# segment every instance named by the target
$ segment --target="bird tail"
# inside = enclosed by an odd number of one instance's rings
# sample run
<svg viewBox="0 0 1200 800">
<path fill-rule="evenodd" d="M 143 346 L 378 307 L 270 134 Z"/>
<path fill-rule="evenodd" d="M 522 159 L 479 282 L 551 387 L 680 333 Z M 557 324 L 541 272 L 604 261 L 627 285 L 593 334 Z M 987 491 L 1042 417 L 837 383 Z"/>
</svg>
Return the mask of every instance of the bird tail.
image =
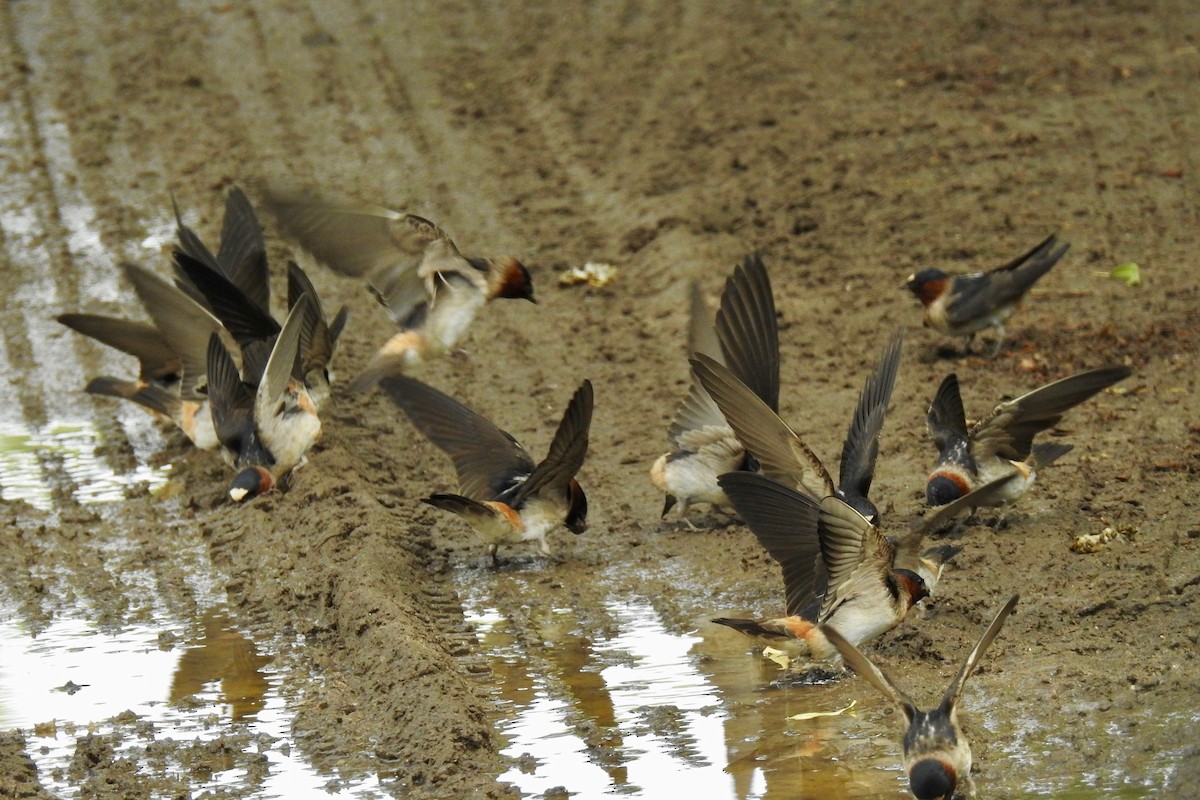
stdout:
<svg viewBox="0 0 1200 800">
<path fill-rule="evenodd" d="M 138 404 L 151 411 L 171 419 L 175 418 L 180 407 L 180 399 L 167 390 L 157 386 L 136 381 L 128 381 L 108 376 L 101 376 L 90 381 L 85 388 L 88 393 L 128 400 Z"/>
<path fill-rule="evenodd" d="M 790 638 L 779 631 L 773 630 L 765 626 L 759 621 L 747 619 L 731 618 L 716 618 L 711 621 L 732 628 L 748 635 L 776 639 Z"/>
<path fill-rule="evenodd" d="M 1073 449 L 1073 445 L 1054 443 L 1045 443 L 1032 446 L 1030 457 L 1025 462 L 1036 471 L 1049 465 L 1068 452 Z"/>
</svg>

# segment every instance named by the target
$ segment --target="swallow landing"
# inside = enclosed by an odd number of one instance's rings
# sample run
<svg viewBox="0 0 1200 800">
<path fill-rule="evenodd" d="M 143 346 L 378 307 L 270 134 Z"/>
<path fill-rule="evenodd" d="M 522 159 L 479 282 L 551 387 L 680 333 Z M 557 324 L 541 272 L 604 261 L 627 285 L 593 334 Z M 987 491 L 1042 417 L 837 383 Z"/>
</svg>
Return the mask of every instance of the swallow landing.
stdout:
<svg viewBox="0 0 1200 800">
<path fill-rule="evenodd" d="M 575 477 L 586 457 L 593 406 L 592 384 L 585 380 L 571 399 L 544 460 L 536 464 L 516 439 L 451 397 L 407 376 L 392 376 L 380 380 L 380 387 L 408 416 L 415 427 L 453 460 L 459 483 L 458 494 L 434 494 L 424 502 L 455 513 L 467 521 L 485 541 L 494 566 L 498 565 L 498 545 L 534 540 L 545 557 L 552 554 L 545 536 L 562 524 L 577 535 L 587 529 L 587 498 Z"/>
<path fill-rule="evenodd" d="M 966 681 L 977 667 L 983 655 L 1000 630 L 1019 599 L 1015 594 L 999 611 L 968 656 L 937 707 L 927 711 L 922 710 L 877 667 L 861 653 L 835 629 L 825 629 L 826 639 L 840 652 L 848 667 L 870 683 L 903 713 L 907 726 L 903 741 L 904 765 L 910 781 L 910 789 L 918 800 L 952 800 L 959 788 L 969 786 L 972 757 L 970 747 L 957 718 L 958 699 Z"/>
<path fill-rule="evenodd" d="M 904 286 L 923 303 L 924 324 L 946 335 L 965 336 L 967 353 L 976 333 L 987 328 L 996 328 L 998 336 L 992 355 L 996 355 L 1003 343 L 1005 322 L 1012 316 L 1036 281 L 1048 272 L 1069 248 L 1068 244 L 1058 245 L 1057 235 L 1051 235 L 1036 247 L 1005 265 L 987 272 L 950 275 L 938 269 L 925 269 L 910 275 Z"/>
</svg>

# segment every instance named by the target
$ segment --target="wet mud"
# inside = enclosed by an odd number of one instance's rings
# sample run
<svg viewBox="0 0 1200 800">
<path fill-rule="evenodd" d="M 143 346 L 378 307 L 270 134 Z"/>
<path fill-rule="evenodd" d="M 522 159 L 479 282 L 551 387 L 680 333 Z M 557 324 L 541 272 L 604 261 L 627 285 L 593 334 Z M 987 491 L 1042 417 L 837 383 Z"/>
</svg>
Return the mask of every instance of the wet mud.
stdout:
<svg viewBox="0 0 1200 800">
<path fill-rule="evenodd" d="M 116 694 L 94 661 L 51 676 L 31 705 L 1 698 L 0 795 L 19 797 L 273 796 L 456 797 L 665 796 L 657 775 L 674 772 L 700 797 L 905 797 L 894 715 L 856 678 L 809 684 L 709 618 L 783 610 L 780 573 L 744 527 L 720 512 L 693 511 L 696 531 L 669 517 L 647 477 L 687 383 L 688 282 L 696 280 L 712 302 L 735 262 L 757 250 L 771 271 L 781 323 L 782 415 L 828 463 L 835 461 L 859 387 L 892 329 L 909 329 L 872 495 L 897 527 L 918 515 L 933 453 L 923 412 L 943 375 L 958 372 L 969 416 L 1051 379 L 1116 362 L 1134 367 L 1132 378 L 1069 413 L 1055 435 L 1074 446 L 1003 519 L 982 513 L 944 537 L 962 549 L 927 602 L 868 653 L 927 703 L 941 692 L 992 613 L 1014 591 L 1023 599 L 968 688 L 963 706 L 981 797 L 1187 797 L 1198 796 L 1200 527 L 1200 407 L 1197 397 L 1200 19 L 1187 4 L 672 3 L 174 3 L 150 13 L 140 2 L 12 2 L 0 7 L 0 422 L 4 445 L 0 606 L 13 654 L 51 646 L 67 622 L 166 658 L 165 688 L 93 718 L 83 705 Z M 141 313 L 117 266 L 128 259 L 168 275 L 172 192 L 193 229 L 214 241 L 227 187 L 241 185 L 256 202 L 276 180 L 317 186 L 435 218 L 468 251 L 515 254 L 532 269 L 539 303 L 492 303 L 456 354 L 413 372 L 493 419 L 540 456 L 572 389 L 587 377 L 597 388 L 590 454 L 579 478 L 590 496 L 590 531 L 552 536 L 553 559 L 516 545 L 496 571 L 470 529 L 418 500 L 453 487 L 452 467 L 382 395 L 343 389 L 394 328 L 362 285 L 315 266 L 309 271 L 327 309 L 348 303 L 352 316 L 334 365 L 340 380 L 318 444 L 288 490 L 236 508 L 223 503 L 227 467 L 132 408 L 82 393 L 90 376 L 133 373 L 135 365 L 55 324 L 59 312 Z M 926 328 L 902 280 L 925 265 L 963 272 L 1000 265 L 1056 230 L 1072 249 L 1026 301 L 996 358 L 970 355 Z M 617 267 L 608 286 L 559 286 L 559 276 L 590 261 Z M 264 215 L 277 299 L 292 249 Z M 1129 261 L 1141 265 L 1143 285 L 1133 288 L 1103 274 Z M 542 708 L 570 745 L 561 751 L 529 717 Z M 1115 532 L 1095 553 L 1071 550 L 1076 536 Z M 791 722 L 787 716 L 846 708 L 848 713 Z"/>
</svg>

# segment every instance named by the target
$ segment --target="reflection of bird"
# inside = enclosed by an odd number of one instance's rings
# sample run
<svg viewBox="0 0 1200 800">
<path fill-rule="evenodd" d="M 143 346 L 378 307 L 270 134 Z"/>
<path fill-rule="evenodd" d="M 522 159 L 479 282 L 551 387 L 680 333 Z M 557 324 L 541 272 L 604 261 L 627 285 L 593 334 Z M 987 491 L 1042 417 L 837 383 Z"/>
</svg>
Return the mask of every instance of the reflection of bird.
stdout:
<svg viewBox="0 0 1200 800">
<path fill-rule="evenodd" d="M 1015 399 L 1000 403 L 984 418 L 968 427 L 956 376 L 951 372 L 939 386 L 927 414 L 928 429 L 939 451 L 937 462 L 928 479 L 926 490 L 927 502 L 931 507 L 948 503 L 982 484 L 1005 475 L 1016 474 L 1021 478 L 1010 483 L 1007 492 L 995 498 L 994 506 L 1012 502 L 1033 484 L 1037 471 L 1070 450 L 1072 446 L 1059 444 L 1032 444 L 1036 435 L 1056 425 L 1068 410 L 1131 374 L 1127 367 L 1110 367 L 1079 373 L 1043 386 Z"/>
<path fill-rule="evenodd" d="M 315 406 L 304 384 L 292 377 L 309 300 L 305 294 L 294 305 L 261 370 L 252 370 L 244 365 L 241 373 L 217 333 L 211 336 L 208 349 L 208 385 L 213 419 L 225 458 L 238 471 L 228 490 L 231 498 L 236 502 L 270 491 L 293 469 L 303 463 L 307 451 L 320 435 L 321 426 Z M 258 375 L 256 382 L 246 382 L 249 373 Z M 243 348 L 244 363 L 252 351 Z"/>
<path fill-rule="evenodd" d="M 365 278 L 400 330 L 379 349 L 360 376 L 351 385 L 352 390 L 366 390 L 385 375 L 399 373 L 416 364 L 450 351 L 461 340 L 481 307 L 495 297 L 534 300 L 531 276 L 525 266 L 511 256 L 498 258 L 464 257 L 443 229 L 423 218 L 375 206 L 337 206 L 315 198 L 276 192 L 268 200 L 286 230 L 318 260 L 337 271 L 350 276 Z"/>
<path fill-rule="evenodd" d="M 459 492 L 435 494 L 425 500 L 430 505 L 454 512 L 465 519 L 488 544 L 488 551 L 496 565 L 498 545 L 536 540 L 542 555 L 550 555 L 546 535 L 561 524 L 578 535 L 586 530 L 587 502 L 584 491 L 575 478 L 587 454 L 589 429 L 593 410 L 593 385 L 585 380 L 571 399 L 544 460 L 536 464 L 516 439 L 461 403 L 427 385 L 406 376 L 393 376 L 383 379 L 379 385 L 408 416 L 416 428 L 452 459 L 459 480 Z"/>
<path fill-rule="evenodd" d="M 785 588 L 787 617 L 764 619 L 719 618 L 712 621 L 775 643 L 801 643 L 813 659 L 823 662 L 837 657 L 820 626 L 833 627 L 857 646 L 899 625 L 913 605 L 930 594 L 923 574 L 940 575 L 940 562 L 918 556 L 923 536 L 964 510 L 987 502 L 995 492 L 1003 491 L 1009 477 L 990 483 L 932 514 L 898 541 L 894 541 L 846 502 L 831 494 L 818 502 L 809 495 L 759 474 L 734 472 L 719 478 L 738 512 L 767 551 L 782 566 Z"/>
<path fill-rule="evenodd" d="M 966 336 L 968 349 L 976 333 L 989 327 L 997 328 L 999 336 L 995 348 L 998 353 L 1004 337 L 1004 323 L 1015 311 L 1033 284 L 1053 267 L 1070 246 L 1066 244 L 1059 246 L 1056 235 L 1052 235 L 1030 251 L 1000 267 L 987 272 L 950 275 L 938 269 L 924 269 L 913 274 L 907 279 L 906 288 L 914 294 L 924 306 L 924 324 L 947 335 Z"/>
<path fill-rule="evenodd" d="M 1019 599 L 1015 594 L 999 611 L 968 656 L 937 707 L 924 712 L 878 668 L 864 656 L 836 630 L 825 630 L 826 637 L 842 656 L 848 666 L 869 682 L 900 709 L 906 720 L 907 726 L 903 741 L 904 762 L 913 794 L 921 800 L 950 800 L 960 786 L 969 786 L 972 758 L 970 747 L 957 719 L 957 703 L 965 682 L 977 667 L 984 653 L 998 633 Z"/>
<path fill-rule="evenodd" d="M 777 324 L 771 284 L 761 258 L 751 256 L 738 266 L 726 282 L 714 324 L 697 287 L 693 283 L 689 353 L 701 352 L 722 363 L 746 385 L 765 407 L 777 409 L 779 388 L 779 352 Z M 656 460 L 649 474 L 654 485 L 665 493 L 664 517 L 678 500 L 683 518 L 693 503 L 728 505 L 728 499 L 716 481 L 719 474 L 749 467 L 746 451 L 693 371 L 688 394 L 681 404 L 668 433 L 674 449 Z"/>
<path fill-rule="evenodd" d="M 220 680 L 224 699 L 232 708 L 232 719 L 237 720 L 253 718 L 264 706 L 269 683 L 262 669 L 270 661 L 269 657 L 258 654 L 254 643 L 234 629 L 229 621 L 217 612 L 211 611 L 206 613 L 202 621 L 204 632 L 202 640 L 184 651 L 173 675 L 168 702 L 176 703 L 202 691 L 205 684 Z"/>
<path fill-rule="evenodd" d="M 148 323 L 90 314 L 64 314 L 57 318 L 59 322 L 98 341 L 134 356 L 139 362 L 139 378 L 133 381 L 104 375 L 91 380 L 86 389 L 89 393 L 127 399 L 172 422 L 198 447 L 205 449 L 215 448 L 218 444 L 205 393 L 206 351 L 209 335 L 221 330 L 220 323 L 203 307 L 178 289 L 138 266 L 126 264 L 123 269 L 152 320 Z"/>
<path fill-rule="evenodd" d="M 834 495 L 848 503 L 872 523 L 878 523 L 878 512 L 867 496 L 873 479 L 878 450 L 878 441 L 893 390 L 903 343 L 903 331 L 897 331 L 886 346 L 878 366 L 869 376 L 860 395 L 843 445 L 838 483 L 836 488 L 828 471 L 814 453 L 778 415 L 775 409 L 760 400 L 735 373 L 701 353 L 691 361 L 698 381 L 713 399 L 740 442 L 765 474 L 783 483 L 806 490 L 813 472 L 827 495 Z"/>
</svg>

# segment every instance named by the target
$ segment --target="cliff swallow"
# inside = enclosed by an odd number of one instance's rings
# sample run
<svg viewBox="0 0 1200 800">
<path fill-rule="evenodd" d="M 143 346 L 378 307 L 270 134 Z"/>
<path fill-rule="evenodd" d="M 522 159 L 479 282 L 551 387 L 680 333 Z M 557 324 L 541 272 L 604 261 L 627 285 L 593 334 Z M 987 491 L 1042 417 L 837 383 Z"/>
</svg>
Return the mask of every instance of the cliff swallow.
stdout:
<svg viewBox="0 0 1200 800">
<path fill-rule="evenodd" d="M 952 373 L 941 382 L 927 413 L 928 429 L 939 452 L 937 462 L 927 481 L 926 493 L 927 503 L 932 506 L 945 504 L 965 494 L 981 484 L 1003 475 L 1016 474 L 1020 476 L 992 505 L 1001 505 L 1014 501 L 1034 483 L 1037 471 L 1070 450 L 1072 446 L 1059 444 L 1032 444 L 1036 435 L 1056 425 L 1068 410 L 1131 374 L 1130 368 L 1121 366 L 1090 370 L 1050 383 L 1013 400 L 1002 402 L 985 417 L 968 427 L 956 375 Z"/>
<path fill-rule="evenodd" d="M 964 684 L 977 667 L 984 653 L 997 635 L 1020 597 L 1014 594 L 999 611 L 969 654 L 945 693 L 939 706 L 928 711 L 922 710 L 884 673 L 861 653 L 835 629 L 826 629 L 825 635 L 851 669 L 870 683 L 902 712 L 906 721 L 906 730 L 903 740 L 904 763 L 913 795 L 920 800 L 951 800 L 960 788 L 970 787 L 972 759 L 970 747 L 957 718 L 957 704 Z"/>
<path fill-rule="evenodd" d="M 431 387 L 404 375 L 384 377 L 378 384 L 407 415 L 417 429 L 451 458 L 459 480 L 458 494 L 438 493 L 423 502 L 458 514 L 474 528 L 487 543 L 494 567 L 498 565 L 497 546 L 535 539 L 543 556 L 551 555 L 546 534 L 563 524 L 575 535 L 586 531 L 587 498 L 575 477 L 586 458 L 593 405 L 593 391 L 590 381 L 585 380 L 571 399 L 544 460 L 537 464 L 516 439 L 461 403 Z"/>
<path fill-rule="evenodd" d="M 385 375 L 402 372 L 414 365 L 451 351 L 463 337 L 479 310 L 493 298 L 518 298 L 534 302 L 532 279 L 526 267 L 513 257 L 490 258 L 464 257 L 444 230 L 422 217 L 375 206 L 336 206 L 314 198 L 278 193 L 270 196 L 269 201 L 284 228 L 316 259 L 344 275 L 365 278 L 400 330 L 379 349 L 360 376 L 350 384 L 353 391 L 367 390 Z"/>
<path fill-rule="evenodd" d="M 292 377 L 298 353 L 300 333 L 309 300 L 305 295 L 294 305 L 270 352 L 257 385 L 248 384 L 217 333 L 211 334 L 207 354 L 208 387 L 213 421 L 226 461 L 238 471 L 228 490 L 231 499 L 236 503 L 272 490 L 295 468 L 303 463 L 308 450 L 320 435 L 321 426 L 316 409 L 303 383 Z"/>
<path fill-rule="evenodd" d="M 760 256 L 748 256 L 727 280 L 714 323 L 696 285 L 692 284 L 689 353 L 704 353 L 730 369 L 768 409 L 777 409 L 779 388 L 779 355 L 778 332 L 771 283 Z M 657 459 L 650 471 L 651 482 L 666 494 L 663 516 L 679 501 L 681 515 L 693 529 L 685 514 L 694 503 L 728 506 L 728 499 L 717 482 L 717 476 L 733 470 L 751 468 L 746 452 L 715 403 L 700 384 L 693 369 L 688 393 L 667 433 L 675 449 Z"/>
<path fill-rule="evenodd" d="M 938 269 L 925 269 L 910 275 L 905 285 L 923 304 L 925 325 L 947 335 L 967 337 L 967 351 L 977 332 L 990 327 L 997 328 L 998 338 L 993 355 L 1000 350 L 1004 335 L 1004 323 L 1016 310 L 1034 283 L 1051 269 L 1068 249 L 1068 244 L 1058 245 L 1057 235 L 1051 235 L 1032 250 L 1002 266 L 987 272 L 950 275 Z"/>
<path fill-rule="evenodd" d="M 191 287 L 199 294 L 240 348 L 243 381 L 256 386 L 281 328 L 269 311 L 259 305 L 221 272 L 210 269 L 180 248 L 172 253 L 180 289 Z M 301 318 L 297 359 L 292 370 L 293 377 L 305 384 L 315 405 L 320 409 L 330 396 L 328 365 L 346 317 L 346 310 L 342 310 L 332 324 L 328 324 L 319 300 L 315 295 L 310 280 L 296 264 L 289 262 L 289 308 L 294 308 L 300 296 L 308 297 Z"/>
<path fill-rule="evenodd" d="M 719 478 L 735 508 L 764 547 L 783 569 L 787 617 L 760 619 L 717 618 L 712 621 L 775 644 L 796 644 L 815 661 L 835 660 L 837 656 L 820 626 L 831 626 L 857 645 L 870 640 L 900 624 L 911 607 L 931 593 L 924 575 L 940 576 L 940 565 L 917 557 L 923 537 L 965 510 L 987 502 L 1012 479 L 1011 475 L 990 483 L 925 518 L 898 540 L 893 540 L 845 501 L 831 494 L 820 501 L 806 493 L 756 473 L 733 472 Z"/>
<path fill-rule="evenodd" d="M 842 449 L 838 482 L 835 486 L 830 474 L 818 457 L 778 415 L 775 409 L 762 402 L 734 373 L 701 353 L 692 361 L 693 371 L 702 387 L 711 396 L 738 439 L 759 465 L 762 472 L 782 483 L 807 490 L 814 476 L 826 495 L 834 495 L 849 504 L 873 524 L 878 524 L 878 511 L 868 498 L 878 454 L 878 439 L 892 395 L 903 343 L 903 330 L 898 330 L 887 344 L 877 367 L 868 377 L 858 399 Z"/>
<path fill-rule="evenodd" d="M 141 267 L 127 263 L 122 267 L 153 322 L 147 323 L 89 314 L 64 314 L 57 319 L 72 329 L 133 356 L 140 361 L 139 378 L 133 381 L 104 375 L 91 380 L 85 389 L 90 393 L 127 399 L 172 422 L 200 449 L 211 449 L 218 445 L 205 392 L 205 355 L 209 334 L 220 329 L 220 324 L 206 310 L 180 291 Z"/>
</svg>

